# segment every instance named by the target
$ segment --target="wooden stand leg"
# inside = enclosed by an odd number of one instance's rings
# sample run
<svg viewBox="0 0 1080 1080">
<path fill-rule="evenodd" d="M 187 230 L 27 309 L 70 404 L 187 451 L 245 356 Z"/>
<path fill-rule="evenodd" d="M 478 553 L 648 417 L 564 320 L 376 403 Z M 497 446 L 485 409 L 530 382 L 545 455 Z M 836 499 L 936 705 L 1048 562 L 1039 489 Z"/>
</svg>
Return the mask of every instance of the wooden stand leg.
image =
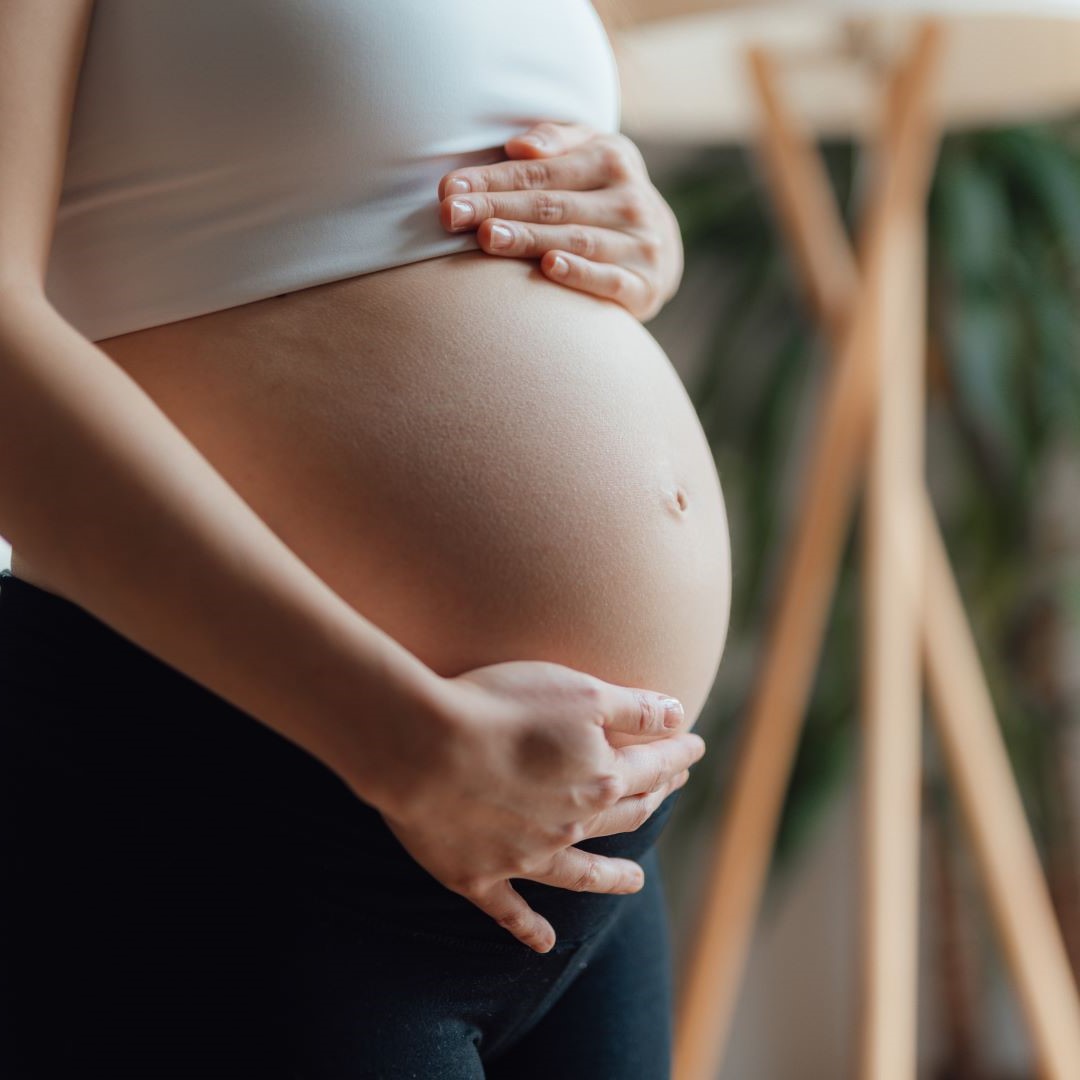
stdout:
<svg viewBox="0 0 1080 1080">
<path fill-rule="evenodd" d="M 870 451 L 863 524 L 864 648 L 862 698 L 862 880 L 863 888 L 859 1047 L 859 1075 L 866 1080 L 913 1080 L 916 1074 L 918 922 L 922 703 L 920 660 L 922 549 L 921 493 L 924 489 L 925 189 L 935 139 L 927 115 L 927 85 L 934 73 L 929 64 L 937 36 L 923 32 L 909 63 L 898 71 L 891 84 L 876 165 L 894 178 L 882 221 L 877 276 L 878 334 L 867 360 L 878 365 L 876 422 Z"/>
<path fill-rule="evenodd" d="M 913 1080 L 915 1075 L 921 756 L 921 684 L 918 649 L 921 588 L 912 582 L 921 560 L 919 518 L 910 514 L 911 491 L 921 459 L 910 431 L 904 430 L 918 385 L 911 375 L 919 356 L 909 339 L 919 326 L 904 319 L 905 309 L 914 306 L 910 277 L 915 224 L 905 216 L 890 224 L 887 255 L 890 271 L 882 276 L 880 338 L 874 351 L 881 367 L 877 425 L 872 442 L 863 526 L 863 577 L 862 792 L 862 894 L 859 1075 L 867 1080 Z"/>
<path fill-rule="evenodd" d="M 711 1080 L 721 1060 L 756 913 L 764 887 L 777 825 L 819 654 L 859 475 L 863 469 L 872 416 L 876 367 L 866 362 L 875 334 L 877 281 L 887 208 L 896 199 L 898 170 L 885 170 L 878 179 L 864 236 L 865 286 L 846 323 L 812 445 L 793 539 L 780 581 L 767 644 L 751 698 L 746 730 L 706 881 L 700 912 L 680 989 L 674 1069 L 677 1080 Z M 842 228 L 841 259 L 850 257 Z"/>
<path fill-rule="evenodd" d="M 859 285 L 859 274 L 819 156 L 798 132 L 785 111 L 769 56 L 755 51 L 750 66 L 763 111 L 763 155 L 781 219 L 812 300 L 833 340 L 836 358 L 810 468 L 804 512 L 799 520 L 758 688 L 754 696 L 730 810 L 722 825 L 714 871 L 705 894 L 704 927 L 681 997 L 676 1072 L 684 1080 L 711 1079 L 721 1057 L 749 937 L 764 881 L 775 827 L 821 638 L 849 502 L 853 460 L 862 454 L 870 409 L 859 393 L 872 398 L 874 381 L 866 376 L 858 341 L 872 326 L 872 291 Z M 1080 1055 L 1080 1002 L 989 695 L 932 509 L 924 491 L 919 512 L 925 527 L 924 650 L 935 718 L 952 782 L 957 789 L 995 921 L 1020 997 L 1042 1074 L 1060 1080 L 1076 1075 Z M 878 192 L 863 232 L 863 280 L 875 274 L 875 220 L 888 200 Z M 842 497 L 823 507 L 817 500 L 827 488 L 827 462 L 836 467 Z M 809 587 L 810 610 L 799 617 L 800 589 Z M 827 579 L 813 588 L 812 568 L 817 566 Z"/>
<path fill-rule="evenodd" d="M 923 521 L 925 562 L 923 652 L 932 705 L 931 714 L 944 750 L 945 760 L 976 855 L 976 861 L 1032 1039 L 1042 1075 L 1064 1080 L 1080 1071 L 1080 1001 L 1042 871 L 978 657 L 933 510 L 924 489 L 917 515 Z M 858 279 L 835 201 L 801 198 L 798 193 L 828 189 L 823 163 L 789 121 L 777 89 L 775 73 L 767 55 L 753 57 L 753 74 L 766 114 L 764 151 L 769 175 L 798 266 L 842 363 L 842 330 L 856 304 L 866 303 L 857 293 Z"/>
<path fill-rule="evenodd" d="M 974 848 L 981 877 L 1032 1038 L 1041 1075 L 1058 1080 L 1070 1080 L 1080 1075 L 1080 1002 L 1038 855 L 1030 831 L 961 599 L 928 496 L 920 510 L 926 537 L 925 619 L 924 654 L 936 726 L 948 768 Z"/>
</svg>

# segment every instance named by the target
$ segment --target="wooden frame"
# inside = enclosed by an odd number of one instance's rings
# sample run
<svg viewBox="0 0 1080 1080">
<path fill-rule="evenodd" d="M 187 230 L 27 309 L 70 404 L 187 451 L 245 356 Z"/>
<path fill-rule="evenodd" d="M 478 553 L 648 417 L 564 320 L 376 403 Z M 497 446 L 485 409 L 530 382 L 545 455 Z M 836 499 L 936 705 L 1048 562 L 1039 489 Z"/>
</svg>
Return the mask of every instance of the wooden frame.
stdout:
<svg viewBox="0 0 1080 1080">
<path fill-rule="evenodd" d="M 772 196 L 813 307 L 827 330 L 835 354 L 807 464 L 801 503 L 751 700 L 743 744 L 714 852 L 680 994 L 675 1055 L 676 1080 L 712 1080 L 720 1064 L 822 640 L 858 482 L 867 484 L 863 541 L 866 644 L 862 690 L 864 835 L 859 1076 L 869 1079 L 915 1077 L 921 673 L 925 668 L 933 717 L 1029 1030 L 1042 1076 L 1065 1080 L 1080 1070 L 1080 1001 L 969 626 L 923 479 L 923 388 L 925 328 L 925 203 L 936 143 L 931 100 L 943 31 L 928 20 L 884 89 L 882 115 L 873 146 L 875 177 L 854 255 L 820 159 L 785 109 L 773 63 L 762 50 L 750 55 L 750 69 L 762 112 L 761 149 Z"/>
</svg>

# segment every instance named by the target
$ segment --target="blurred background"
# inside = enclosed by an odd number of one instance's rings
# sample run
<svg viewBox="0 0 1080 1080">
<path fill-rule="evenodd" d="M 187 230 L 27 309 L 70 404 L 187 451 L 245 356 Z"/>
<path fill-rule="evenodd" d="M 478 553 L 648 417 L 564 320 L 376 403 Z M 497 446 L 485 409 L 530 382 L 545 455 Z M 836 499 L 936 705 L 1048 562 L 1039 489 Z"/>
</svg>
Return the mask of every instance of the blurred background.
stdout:
<svg viewBox="0 0 1080 1080">
<path fill-rule="evenodd" d="M 980 127 L 946 135 L 941 147 L 929 203 L 928 482 L 986 672 L 1075 974 L 1080 978 L 1080 114 L 1049 123 Z M 689 783 L 660 844 L 679 956 L 690 950 L 706 855 L 723 812 L 738 738 L 800 483 L 799 473 L 828 363 L 828 347 L 804 300 L 751 147 L 679 144 L 636 138 L 654 181 L 679 218 L 687 260 L 681 290 L 649 326 L 683 377 L 711 443 L 726 497 L 732 536 L 735 593 L 725 658 L 699 726 L 711 748 Z M 858 1013 L 858 925 L 860 609 L 857 524 L 850 537 L 759 919 L 720 1076 L 724 1080 L 829 1080 L 850 1074 Z M 939 1080 L 1017 1080 L 1035 1075 L 1032 1053 L 929 724 L 924 723 L 919 988 L 919 1076 Z M 855 215 L 861 159 L 851 141 L 832 138 L 823 147 L 833 185 L 846 214 Z M 9 566 L 11 549 L 0 538 L 0 566 Z"/>
<path fill-rule="evenodd" d="M 1080 124 L 1079 117 L 1035 125 L 982 128 L 945 137 L 931 193 L 927 452 L 928 480 L 1076 972 L 1080 976 Z M 680 146 L 637 138 L 654 181 L 680 218 L 687 266 L 680 292 L 648 326 L 680 370 L 710 440 L 727 500 L 733 544 L 734 600 L 727 651 L 700 725 L 711 751 L 694 773 L 661 844 L 679 952 L 692 948 L 693 913 L 707 844 L 716 832 L 780 556 L 789 531 L 804 450 L 828 363 L 827 343 L 812 320 L 773 215 L 755 155 L 747 148 Z M 858 525 L 852 532 L 784 815 L 769 884 L 720 1076 L 728 1080 L 809 1080 L 849 1075 L 857 1021 L 859 644 Z M 919 1012 L 920 1076 L 939 1078 L 1021 1078 L 1035 1075 L 1030 1049 L 929 725 L 924 724 Z M 853 212 L 859 159 L 851 142 L 832 140 L 824 148 L 833 184 L 846 211 Z"/>
<path fill-rule="evenodd" d="M 976 130 L 945 137 L 930 201 L 928 481 L 974 629 L 1075 971 L 1080 977 L 1080 117 L 1048 124 Z M 705 851 L 717 828 L 775 573 L 797 494 L 798 469 L 827 361 L 825 344 L 804 303 L 750 148 L 671 146 L 639 138 L 651 176 L 680 219 L 687 263 L 681 291 L 648 326 L 681 372 L 710 440 L 727 500 L 733 544 L 734 597 L 727 651 L 700 726 L 710 753 L 693 774 L 661 845 L 678 950 L 692 948 L 692 919 Z M 724 1080 L 831 1080 L 849 1073 L 857 1019 L 859 610 L 856 535 L 852 532 L 771 871 L 721 1074 Z M 1035 1076 L 1031 1053 L 929 726 L 925 724 L 920 935 L 919 1060 L 924 1077 L 999 1080 Z M 833 181 L 844 208 L 852 209 L 858 159 L 851 142 L 832 141 L 824 148 Z M 0 565 L 9 566 L 9 547 L 0 539 Z"/>
</svg>

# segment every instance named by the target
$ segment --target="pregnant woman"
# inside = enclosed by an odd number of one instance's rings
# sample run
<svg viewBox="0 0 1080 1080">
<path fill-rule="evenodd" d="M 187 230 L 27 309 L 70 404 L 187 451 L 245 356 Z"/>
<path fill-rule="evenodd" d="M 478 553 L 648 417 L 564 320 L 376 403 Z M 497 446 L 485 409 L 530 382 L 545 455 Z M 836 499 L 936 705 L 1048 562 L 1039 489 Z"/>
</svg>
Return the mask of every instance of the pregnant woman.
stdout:
<svg viewBox="0 0 1080 1080">
<path fill-rule="evenodd" d="M 670 960 L 654 841 L 704 743 L 691 730 L 717 672 L 727 630 L 731 570 L 723 498 L 711 454 L 681 381 L 643 323 L 668 296 L 656 268 L 677 266 L 677 236 L 634 147 L 620 134 L 618 74 L 602 22 L 587 0 L 96 0 L 4 0 L 0 5 L 0 532 L 14 544 L 12 568 L 0 575 L 0 1066 L 3 1077 L 449 1078 L 666 1077 L 670 1045 Z M 544 151 L 516 139 L 531 128 L 555 141 Z"/>
</svg>

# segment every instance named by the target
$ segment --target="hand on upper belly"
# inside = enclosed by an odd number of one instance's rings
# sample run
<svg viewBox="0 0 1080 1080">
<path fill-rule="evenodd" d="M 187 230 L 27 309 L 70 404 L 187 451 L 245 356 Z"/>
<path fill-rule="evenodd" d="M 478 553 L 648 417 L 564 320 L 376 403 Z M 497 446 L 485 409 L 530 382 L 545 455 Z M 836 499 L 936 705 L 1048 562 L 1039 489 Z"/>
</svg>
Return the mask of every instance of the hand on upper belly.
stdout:
<svg viewBox="0 0 1080 1080">
<path fill-rule="evenodd" d="M 642 156 L 632 141 L 622 134 L 598 132 L 586 125 L 543 122 L 504 144 L 512 161 L 455 169 L 440 180 L 440 220 L 449 231 L 475 229 L 481 249 L 489 254 L 522 258 L 539 258 L 541 271 L 554 282 L 618 302 L 643 322 L 652 318 L 677 290 L 683 269 L 681 233 L 675 216 L 649 178 Z"/>
</svg>

